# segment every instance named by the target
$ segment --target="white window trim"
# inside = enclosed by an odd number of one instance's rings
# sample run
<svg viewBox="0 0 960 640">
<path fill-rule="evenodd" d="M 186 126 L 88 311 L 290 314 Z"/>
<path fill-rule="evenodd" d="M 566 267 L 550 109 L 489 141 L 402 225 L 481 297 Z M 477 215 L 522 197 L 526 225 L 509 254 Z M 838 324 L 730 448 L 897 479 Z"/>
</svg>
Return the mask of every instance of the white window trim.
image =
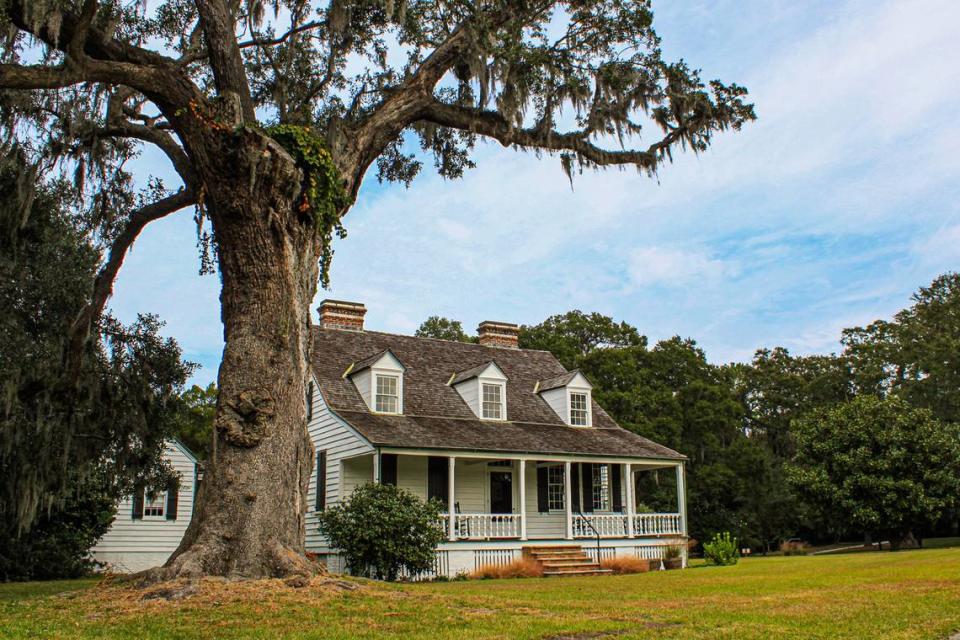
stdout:
<svg viewBox="0 0 960 640">
<path fill-rule="evenodd" d="M 167 515 L 168 495 L 168 491 L 157 492 L 155 500 L 161 504 L 161 512 L 159 515 L 155 514 L 148 514 L 147 511 L 150 500 L 149 495 L 149 491 L 145 490 L 143 500 L 143 514 L 142 518 L 145 520 L 165 520 Z"/>
<path fill-rule="evenodd" d="M 403 375 L 401 371 L 390 369 L 373 369 L 370 376 L 371 392 L 371 408 L 372 412 L 384 415 L 403 415 Z M 377 411 L 377 381 L 379 377 L 391 377 L 397 379 L 397 412 Z"/>
<path fill-rule="evenodd" d="M 600 503 L 598 506 L 595 495 L 590 496 L 594 512 L 609 512 L 612 508 L 612 499 L 611 472 L 610 465 L 605 463 L 595 463 L 591 468 L 591 473 L 596 472 L 596 477 L 591 478 L 591 484 L 595 493 L 599 490 Z M 606 486 L 602 482 L 604 471 L 606 471 Z"/>
<path fill-rule="evenodd" d="M 566 396 L 567 404 L 567 422 L 569 426 L 584 428 L 592 427 L 592 395 L 590 390 L 578 388 L 568 388 Z M 586 396 L 586 416 L 587 420 L 585 425 L 574 424 L 572 418 L 572 397 L 575 393 Z"/>
<path fill-rule="evenodd" d="M 495 379 L 489 379 L 479 378 L 478 381 L 479 386 L 478 391 L 479 415 L 480 419 L 489 421 L 502 422 L 507 420 L 506 391 L 506 386 L 505 382 Z M 489 418 L 484 416 L 484 398 L 483 393 L 485 385 L 495 386 L 500 388 L 500 404 L 501 418 Z"/>
</svg>

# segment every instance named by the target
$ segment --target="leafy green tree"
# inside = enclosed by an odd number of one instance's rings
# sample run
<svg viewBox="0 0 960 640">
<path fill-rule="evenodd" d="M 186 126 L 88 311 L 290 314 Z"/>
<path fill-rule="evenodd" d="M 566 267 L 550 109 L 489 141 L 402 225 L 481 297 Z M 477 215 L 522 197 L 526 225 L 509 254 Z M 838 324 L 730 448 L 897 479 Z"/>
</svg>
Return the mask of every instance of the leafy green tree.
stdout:
<svg viewBox="0 0 960 640">
<path fill-rule="evenodd" d="M 429 316 L 419 327 L 414 334 L 419 337 L 425 337 L 462 342 L 475 342 L 476 339 L 466 334 L 460 321 L 450 319 L 438 316 Z"/>
<path fill-rule="evenodd" d="M 881 397 L 890 393 L 899 395 L 916 406 L 929 408 L 939 419 L 960 423 L 960 273 L 952 272 L 939 276 L 927 287 L 922 287 L 912 297 L 913 304 L 895 315 L 891 321 L 879 320 L 865 327 L 857 327 L 845 330 L 843 336 L 846 352 L 852 363 L 858 388 L 864 393 L 872 393 Z"/>
<path fill-rule="evenodd" d="M 194 384 L 180 395 L 181 405 L 175 415 L 176 425 L 175 429 L 177 437 L 201 460 L 207 460 L 210 456 L 217 397 L 217 391 L 215 383 L 210 383 L 206 388 Z"/>
<path fill-rule="evenodd" d="M 318 514 L 320 532 L 329 540 L 331 546 L 340 550 L 351 573 L 392 581 L 405 574 L 412 575 L 432 569 L 437 546 L 445 539 L 441 523 L 441 509 L 438 503 L 425 501 L 409 491 L 390 485 L 369 483 L 357 487 L 347 500 Z"/>
<path fill-rule="evenodd" d="M 882 399 L 866 395 L 832 408 L 820 409 L 793 422 L 798 451 L 788 470 L 790 481 L 804 498 L 819 509 L 827 521 L 837 532 L 862 531 L 889 536 L 894 548 L 924 526 L 935 523 L 945 510 L 955 507 L 960 496 L 960 426 L 938 421 L 928 409 L 916 409 L 897 397 Z"/>
<path fill-rule="evenodd" d="M 625 323 L 616 323 L 610 318 L 598 313 L 586 314 L 578 310 L 553 316 L 534 326 L 522 326 L 520 333 L 520 348 L 547 350 L 551 352 L 569 369 L 579 368 L 581 359 L 597 349 L 646 345 L 646 338 L 640 335 L 635 328 Z"/>
<path fill-rule="evenodd" d="M 72 514 L 60 512 L 81 496 L 102 494 L 114 502 L 137 482 L 160 486 L 168 482 L 170 470 L 161 460 L 164 440 L 173 434 L 172 416 L 177 395 L 193 366 L 182 361 L 178 344 L 157 334 L 162 324 L 153 316 L 143 316 L 127 327 L 109 316 L 100 318 L 76 370 L 64 370 L 63 363 L 70 348 L 68 334 L 85 303 L 98 258 L 80 220 L 67 215 L 63 194 L 71 190 L 66 184 L 37 185 L 16 154 L 0 161 L 0 212 L 17 219 L 4 218 L 0 257 L 0 379 L 4 400 L 0 408 L 3 423 L 0 439 L 0 537 L 8 542 L 28 533 L 41 517 L 45 523 L 70 521 Z M 8 549 L 3 555 L 17 555 Z"/>
<path fill-rule="evenodd" d="M 456 178 L 473 165 L 471 154 L 478 139 L 556 158 L 568 178 L 586 169 L 626 166 L 652 176 L 681 149 L 704 152 L 718 132 L 738 129 L 756 117 L 742 86 L 703 79 L 687 62 L 665 60 L 649 2 L 588 1 L 332 0 L 160 0 L 154 3 L 107 0 L 5 0 L 0 18 L 6 36 L 0 43 L 0 138 L 6 147 L 22 142 L 35 164 L 71 176 L 77 189 L 70 199 L 107 247 L 90 299 L 72 328 L 68 361 L 75 362 L 105 304 L 126 252 L 146 224 L 185 208 L 195 207 L 206 269 L 219 269 L 225 344 L 218 380 L 216 461 L 206 468 L 204 489 L 186 537 L 163 576 L 217 572 L 248 576 L 308 573 L 303 520 L 311 456 L 303 403 L 310 339 L 309 308 L 319 282 L 327 283 L 333 234 L 344 235 L 342 219 L 355 202 L 369 168 L 376 165 L 380 178 L 410 184 L 423 165 L 404 142 L 415 137 L 444 178 Z M 145 144 L 167 156 L 180 184 L 170 185 L 126 170 Z M 301 478 L 299 492 L 290 490 L 290 477 Z"/>
<path fill-rule="evenodd" d="M 31 527 L 28 534 L 18 535 L 8 527 L 0 528 L 0 582 L 31 580 L 71 579 L 87 575 L 97 567 L 90 550 L 110 527 L 116 513 L 116 500 L 110 491 L 104 491 L 99 478 L 94 478 L 72 488 L 63 502 L 54 509 L 41 512 Z"/>
</svg>

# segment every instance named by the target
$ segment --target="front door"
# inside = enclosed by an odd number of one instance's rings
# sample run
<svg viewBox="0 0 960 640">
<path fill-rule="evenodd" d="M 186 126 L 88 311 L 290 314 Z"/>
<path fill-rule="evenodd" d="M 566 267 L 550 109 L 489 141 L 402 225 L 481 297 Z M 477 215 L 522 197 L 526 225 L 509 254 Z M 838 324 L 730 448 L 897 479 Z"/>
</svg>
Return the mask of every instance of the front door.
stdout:
<svg viewBox="0 0 960 640">
<path fill-rule="evenodd" d="M 490 473 L 490 500 L 491 512 L 495 514 L 505 514 L 513 512 L 512 501 L 512 480 L 513 474 L 509 472 L 496 471 Z"/>
</svg>

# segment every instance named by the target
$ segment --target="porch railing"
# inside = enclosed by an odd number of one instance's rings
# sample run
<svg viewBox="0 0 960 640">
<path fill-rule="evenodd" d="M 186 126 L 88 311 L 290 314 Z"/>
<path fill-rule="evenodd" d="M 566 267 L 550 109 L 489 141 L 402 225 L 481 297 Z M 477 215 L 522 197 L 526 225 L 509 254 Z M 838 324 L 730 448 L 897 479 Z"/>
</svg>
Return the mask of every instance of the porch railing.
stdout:
<svg viewBox="0 0 960 640">
<path fill-rule="evenodd" d="M 623 514 L 574 514 L 573 519 L 573 534 L 575 538 L 587 538 L 595 536 L 594 530 L 603 538 L 623 538 L 628 536 L 628 516 Z M 682 534 L 680 514 L 666 513 L 648 513 L 634 515 L 634 536 L 669 535 L 678 535 Z"/>
<path fill-rule="evenodd" d="M 635 515 L 634 526 L 634 532 L 636 536 L 659 535 L 678 535 L 682 534 L 681 518 L 680 514 L 674 513 L 647 513 Z"/>
<path fill-rule="evenodd" d="M 470 513 L 459 513 L 454 515 L 454 526 L 457 539 L 477 540 L 484 539 L 519 538 L 521 529 L 521 516 L 517 514 L 492 514 Z"/>
<path fill-rule="evenodd" d="M 597 514 L 593 515 L 573 514 L 573 533 L 575 538 L 585 538 L 598 536 L 602 538 L 622 538 L 627 536 L 627 516 L 620 514 Z"/>
</svg>

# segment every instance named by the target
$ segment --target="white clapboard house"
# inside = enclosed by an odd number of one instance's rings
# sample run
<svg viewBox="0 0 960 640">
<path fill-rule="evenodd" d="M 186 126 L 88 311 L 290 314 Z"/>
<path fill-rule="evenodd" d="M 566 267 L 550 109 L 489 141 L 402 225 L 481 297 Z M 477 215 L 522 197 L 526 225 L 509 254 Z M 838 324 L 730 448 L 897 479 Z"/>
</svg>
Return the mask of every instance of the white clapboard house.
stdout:
<svg viewBox="0 0 960 640">
<path fill-rule="evenodd" d="M 105 565 L 105 570 L 116 572 L 135 572 L 163 564 L 178 546 L 191 519 L 198 480 L 198 462 L 191 452 L 179 441 L 173 440 L 166 443 L 164 457 L 179 475 L 179 486 L 177 490 L 152 491 L 140 489 L 120 502 L 116 516 L 108 531 L 93 549 L 94 559 Z"/>
<path fill-rule="evenodd" d="M 307 549 L 325 558 L 331 569 L 339 569 L 339 556 L 317 532 L 315 513 L 348 497 L 361 483 L 378 482 L 398 485 L 425 499 L 440 499 L 445 507 L 446 541 L 438 548 L 435 573 L 450 576 L 489 564 L 506 563 L 525 554 L 558 554 L 571 559 L 565 571 L 591 572 L 602 557 L 624 554 L 654 559 L 662 556 L 668 547 L 681 547 L 685 558 L 686 527 L 683 455 L 620 427 L 592 398 L 590 382 L 579 371 L 567 371 L 550 352 L 518 349 L 518 326 L 484 321 L 479 328 L 479 344 L 388 334 L 363 329 L 364 305 L 328 300 L 323 302 L 313 344 L 313 380 L 308 386 L 308 426 L 318 457 L 310 487 L 310 512 L 307 517 Z M 637 475 L 654 469 L 676 474 L 677 507 L 668 513 L 638 513 Z"/>
</svg>

